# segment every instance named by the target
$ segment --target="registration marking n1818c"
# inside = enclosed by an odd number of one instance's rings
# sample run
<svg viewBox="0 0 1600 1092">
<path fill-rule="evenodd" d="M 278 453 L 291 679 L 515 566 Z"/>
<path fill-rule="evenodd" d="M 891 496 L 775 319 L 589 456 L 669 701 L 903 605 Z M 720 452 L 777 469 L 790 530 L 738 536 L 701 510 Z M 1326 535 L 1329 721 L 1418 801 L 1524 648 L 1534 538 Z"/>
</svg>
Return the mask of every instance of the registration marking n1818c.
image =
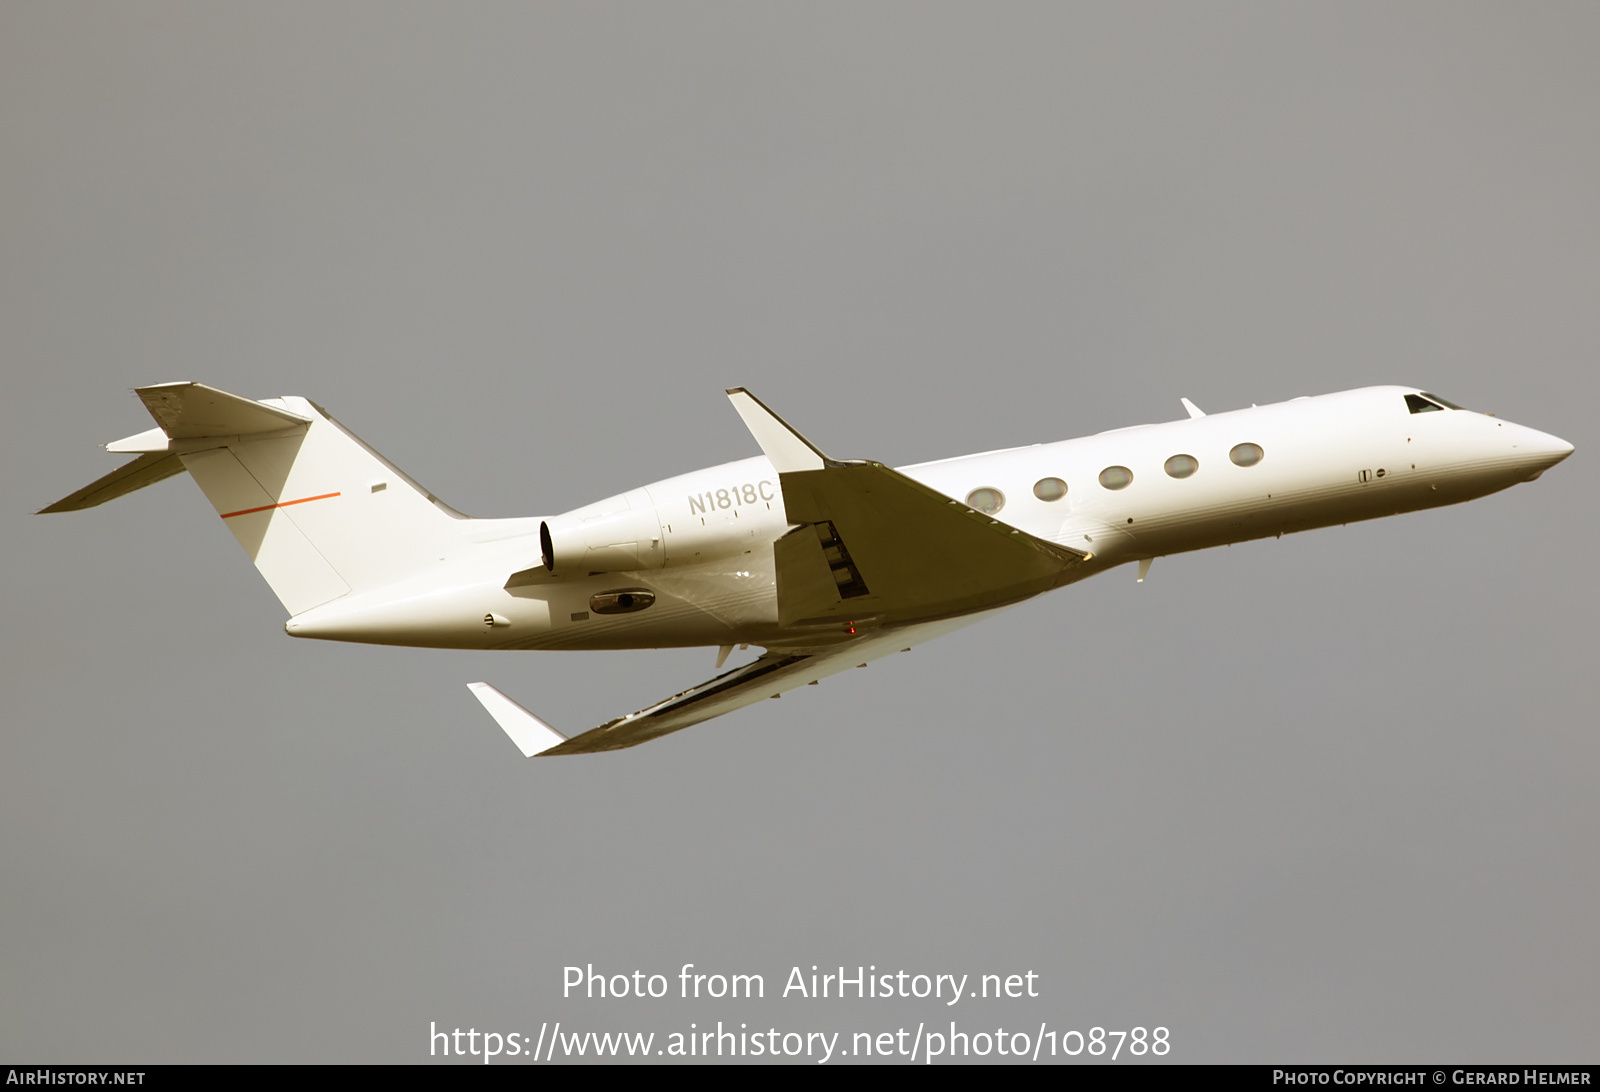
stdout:
<svg viewBox="0 0 1600 1092">
<path fill-rule="evenodd" d="M 728 509 L 760 501 L 770 502 L 778 496 L 773 482 L 764 480 L 758 483 L 744 483 L 728 488 L 686 496 L 691 514 L 703 514 L 711 511 Z"/>
</svg>

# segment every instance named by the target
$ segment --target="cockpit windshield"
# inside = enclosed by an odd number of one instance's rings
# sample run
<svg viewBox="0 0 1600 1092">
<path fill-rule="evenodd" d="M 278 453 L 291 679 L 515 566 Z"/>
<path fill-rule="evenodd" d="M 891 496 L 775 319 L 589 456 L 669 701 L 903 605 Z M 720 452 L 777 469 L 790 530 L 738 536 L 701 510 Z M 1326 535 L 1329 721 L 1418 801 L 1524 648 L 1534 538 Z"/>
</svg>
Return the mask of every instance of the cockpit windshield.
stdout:
<svg viewBox="0 0 1600 1092">
<path fill-rule="evenodd" d="M 1409 394 L 1405 396 L 1406 403 L 1411 414 L 1445 410 L 1459 410 L 1463 408 L 1428 392 L 1421 392 L 1417 394 Z"/>
</svg>

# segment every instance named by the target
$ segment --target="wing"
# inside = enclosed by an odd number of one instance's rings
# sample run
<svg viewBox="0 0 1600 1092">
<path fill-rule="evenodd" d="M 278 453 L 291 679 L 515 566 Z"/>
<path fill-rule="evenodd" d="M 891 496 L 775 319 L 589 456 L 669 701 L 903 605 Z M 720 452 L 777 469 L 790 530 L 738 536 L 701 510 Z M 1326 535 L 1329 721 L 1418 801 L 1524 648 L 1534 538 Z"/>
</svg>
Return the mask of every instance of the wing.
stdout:
<svg viewBox="0 0 1600 1092">
<path fill-rule="evenodd" d="M 774 544 L 780 624 L 801 629 L 872 620 L 882 624 L 903 624 L 976 611 L 1016 602 L 1067 582 L 1091 555 L 1029 535 L 876 462 L 831 460 L 742 387 L 726 392 L 779 474 L 787 516 L 794 527 Z"/>
<path fill-rule="evenodd" d="M 770 644 L 762 657 L 649 707 L 568 739 L 484 683 L 472 685 L 475 694 L 525 754 L 557 755 L 616 750 L 636 745 L 800 687 L 960 627 L 1074 578 L 1092 555 L 1043 540 L 994 519 L 876 462 L 831 460 L 747 391 L 739 387 L 726 393 L 778 473 L 791 529 L 774 544 L 779 622 L 792 636 Z"/>
<path fill-rule="evenodd" d="M 564 755 L 612 751 L 634 746 L 780 694 L 894 653 L 981 619 L 987 612 L 867 633 L 831 646 L 772 649 L 755 661 L 730 671 L 658 703 L 565 740 L 541 719 L 483 683 L 471 684 L 470 689 L 525 755 Z"/>
</svg>

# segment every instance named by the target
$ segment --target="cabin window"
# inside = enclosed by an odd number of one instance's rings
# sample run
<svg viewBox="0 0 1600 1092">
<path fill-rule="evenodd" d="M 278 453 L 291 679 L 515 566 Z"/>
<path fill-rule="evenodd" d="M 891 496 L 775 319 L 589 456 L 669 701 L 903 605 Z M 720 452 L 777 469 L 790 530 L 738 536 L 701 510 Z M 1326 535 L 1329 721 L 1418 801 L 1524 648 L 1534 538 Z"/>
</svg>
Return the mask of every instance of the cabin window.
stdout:
<svg viewBox="0 0 1600 1092">
<path fill-rule="evenodd" d="M 1258 464 L 1264 457 L 1263 449 L 1258 445 L 1251 443 L 1242 443 L 1235 446 L 1229 451 L 1229 458 L 1234 464 L 1243 467 L 1249 467 Z"/>
<path fill-rule="evenodd" d="M 1129 485 L 1133 479 L 1133 474 L 1128 468 L 1121 466 L 1112 466 L 1104 469 L 1099 475 L 1098 480 L 1103 487 L 1109 490 L 1120 490 Z"/>
<path fill-rule="evenodd" d="M 998 513 L 1003 507 L 1005 503 L 1005 497 L 999 490 L 988 487 L 981 487 L 970 492 L 965 499 L 968 506 L 980 512 L 990 515 Z"/>
<path fill-rule="evenodd" d="M 1410 414 L 1415 414 L 1434 411 L 1442 411 L 1444 407 L 1416 394 L 1409 394 L 1404 397 Z"/>
<path fill-rule="evenodd" d="M 1048 502 L 1057 501 L 1066 495 L 1068 489 L 1067 485 L 1062 479 L 1054 477 L 1047 477 L 1039 480 L 1033 487 L 1033 492 L 1037 499 Z"/>
<path fill-rule="evenodd" d="M 1197 459 L 1191 455 L 1185 454 L 1177 454 L 1165 461 L 1164 468 L 1165 472 L 1171 477 L 1181 479 L 1192 475 L 1197 471 L 1199 464 Z"/>
</svg>

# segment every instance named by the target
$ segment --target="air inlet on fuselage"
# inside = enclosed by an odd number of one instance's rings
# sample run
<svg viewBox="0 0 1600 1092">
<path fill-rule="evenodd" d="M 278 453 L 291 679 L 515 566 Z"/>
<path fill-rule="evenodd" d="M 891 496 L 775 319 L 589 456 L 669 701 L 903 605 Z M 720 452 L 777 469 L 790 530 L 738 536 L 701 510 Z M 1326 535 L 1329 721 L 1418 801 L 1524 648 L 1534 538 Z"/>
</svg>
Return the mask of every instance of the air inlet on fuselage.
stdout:
<svg viewBox="0 0 1600 1092">
<path fill-rule="evenodd" d="M 589 605 L 592 611 L 599 614 L 624 614 L 643 610 L 655 603 L 656 595 L 651 591 L 640 588 L 630 588 L 602 592 L 592 595 L 589 600 Z"/>
</svg>

